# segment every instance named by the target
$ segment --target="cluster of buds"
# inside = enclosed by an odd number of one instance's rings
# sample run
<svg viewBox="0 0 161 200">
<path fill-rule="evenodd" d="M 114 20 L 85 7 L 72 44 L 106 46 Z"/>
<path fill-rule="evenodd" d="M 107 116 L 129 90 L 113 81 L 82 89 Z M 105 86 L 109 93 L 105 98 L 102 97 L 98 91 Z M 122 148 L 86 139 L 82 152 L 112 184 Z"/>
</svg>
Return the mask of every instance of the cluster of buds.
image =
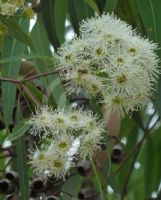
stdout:
<svg viewBox="0 0 161 200">
<path fill-rule="evenodd" d="M 44 107 L 36 111 L 36 114 L 33 115 L 28 122 L 32 127 L 30 131 L 31 134 L 40 138 L 40 143 L 36 149 L 30 153 L 30 162 L 36 174 L 42 177 L 51 177 L 53 176 L 58 179 L 65 178 L 66 175 L 68 175 L 69 169 L 74 166 L 75 166 L 75 162 L 79 159 L 92 159 L 95 155 L 97 151 L 101 149 L 101 145 L 103 140 L 103 136 L 102 135 L 105 130 L 103 122 L 99 121 L 97 117 L 90 111 L 84 111 L 81 109 L 77 110 L 63 109 L 52 110 L 52 109 L 48 107 Z"/>
<path fill-rule="evenodd" d="M 20 10 L 27 16 L 25 17 L 32 18 L 33 16 L 33 12 L 31 7 L 27 5 L 28 4 L 24 1 L 26 0 L 0 0 L 0 14 L 7 16 L 12 16 L 19 10 Z"/>
<path fill-rule="evenodd" d="M 156 55 L 157 45 L 145 38 L 143 38 L 130 26 L 113 15 L 108 14 L 104 14 L 101 16 L 97 16 L 82 22 L 80 26 L 80 37 L 75 37 L 72 41 L 64 43 L 60 48 L 56 56 L 57 60 L 57 68 L 59 69 L 62 76 L 67 82 L 67 93 L 79 92 L 83 88 L 91 95 L 99 95 L 103 96 L 103 101 L 108 108 L 114 107 L 112 108 L 119 110 L 122 115 L 127 114 L 132 111 L 137 109 L 148 101 L 151 97 L 154 86 L 159 73 L 158 64 L 158 56 Z"/>
</svg>

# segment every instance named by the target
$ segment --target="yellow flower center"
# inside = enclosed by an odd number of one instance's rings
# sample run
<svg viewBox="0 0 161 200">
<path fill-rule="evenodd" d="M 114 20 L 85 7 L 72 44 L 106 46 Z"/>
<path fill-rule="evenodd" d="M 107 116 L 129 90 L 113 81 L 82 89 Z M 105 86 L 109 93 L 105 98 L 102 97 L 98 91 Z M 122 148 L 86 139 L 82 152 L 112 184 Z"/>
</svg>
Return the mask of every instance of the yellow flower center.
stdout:
<svg viewBox="0 0 161 200">
<path fill-rule="evenodd" d="M 65 123 L 64 119 L 58 118 L 57 120 L 56 118 L 56 123 L 60 125 L 64 125 Z"/>
<path fill-rule="evenodd" d="M 53 165 L 53 167 L 58 168 L 62 168 L 64 164 L 63 165 L 63 161 L 62 163 L 61 161 L 57 159 L 58 160 L 54 160 Z"/>
<path fill-rule="evenodd" d="M 128 50 L 130 54 L 135 55 L 136 55 L 136 49 L 135 48 L 131 48 Z"/>
<path fill-rule="evenodd" d="M 41 153 L 38 157 L 38 160 L 43 161 L 45 160 L 45 156 L 42 154 Z"/>
<path fill-rule="evenodd" d="M 97 48 L 96 51 L 96 53 L 98 56 L 102 54 L 103 51 L 102 48 Z"/>
<path fill-rule="evenodd" d="M 124 59 L 120 57 L 118 58 L 117 59 L 117 64 L 119 65 L 123 65 L 124 63 Z"/>
<path fill-rule="evenodd" d="M 116 79 L 119 84 L 125 83 L 127 80 L 126 76 L 123 74 L 118 76 L 117 75 Z"/>
<path fill-rule="evenodd" d="M 75 115 L 73 115 L 70 117 L 71 121 L 78 121 L 78 117 Z"/>
<path fill-rule="evenodd" d="M 118 96 L 117 96 L 112 100 L 113 104 L 117 105 L 121 105 L 123 102 L 123 98 Z"/>
<path fill-rule="evenodd" d="M 58 146 L 59 146 L 60 149 L 66 149 L 67 147 L 67 143 L 65 142 L 60 142 Z"/>
<path fill-rule="evenodd" d="M 71 60 L 73 55 L 71 54 L 67 54 L 65 57 L 65 59 L 69 61 L 70 60 Z"/>
</svg>

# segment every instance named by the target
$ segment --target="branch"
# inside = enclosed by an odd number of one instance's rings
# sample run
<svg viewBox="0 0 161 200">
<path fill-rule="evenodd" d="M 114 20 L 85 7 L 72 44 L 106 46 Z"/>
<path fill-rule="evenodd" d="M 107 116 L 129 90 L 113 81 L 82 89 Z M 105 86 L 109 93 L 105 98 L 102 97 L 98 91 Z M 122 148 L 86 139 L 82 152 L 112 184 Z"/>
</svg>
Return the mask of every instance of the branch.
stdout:
<svg viewBox="0 0 161 200">
<path fill-rule="evenodd" d="M 12 78 L 6 78 L 0 77 L 0 81 L 5 82 L 9 82 L 19 84 L 21 83 L 21 80 L 19 80 Z"/>
<path fill-rule="evenodd" d="M 55 71 L 50 71 L 45 73 L 34 75 L 23 79 L 22 82 L 30 81 L 35 79 L 38 78 L 47 76 L 55 74 L 58 74 L 59 71 L 57 70 L 53 70 Z"/>
</svg>

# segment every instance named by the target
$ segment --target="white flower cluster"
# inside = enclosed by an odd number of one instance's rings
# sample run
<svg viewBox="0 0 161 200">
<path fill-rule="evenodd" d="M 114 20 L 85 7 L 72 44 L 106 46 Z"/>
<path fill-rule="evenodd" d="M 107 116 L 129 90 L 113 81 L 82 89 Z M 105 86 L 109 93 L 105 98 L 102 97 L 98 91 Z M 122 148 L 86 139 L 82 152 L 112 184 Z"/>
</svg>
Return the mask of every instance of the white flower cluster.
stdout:
<svg viewBox="0 0 161 200">
<path fill-rule="evenodd" d="M 3 15 L 11 16 L 15 14 L 14 13 L 18 10 L 17 9 L 24 6 L 24 0 L 0 0 L 0 13 Z"/>
<path fill-rule="evenodd" d="M 105 103 L 108 107 L 112 107 L 120 110 L 121 114 L 125 114 L 137 108 L 146 102 L 150 97 L 159 72 L 158 65 L 158 58 L 155 51 L 157 50 L 157 45 L 142 37 L 130 26 L 113 15 L 108 14 L 100 16 L 97 16 L 82 22 L 80 26 L 80 38 L 74 38 L 71 42 L 67 42 L 61 46 L 56 56 L 57 62 L 57 66 L 60 71 L 62 76 L 67 82 L 67 93 L 79 92 L 80 88 L 84 88 L 92 95 L 102 94 Z"/>
<path fill-rule="evenodd" d="M 70 167 L 74 166 L 74 161 L 78 159 L 83 159 L 88 158 L 90 159 L 95 156 L 96 152 L 100 149 L 100 145 L 102 144 L 102 135 L 105 130 L 104 128 L 104 124 L 98 120 L 96 116 L 94 116 L 92 112 L 88 111 L 83 111 L 82 109 L 76 110 L 71 110 L 67 109 L 59 110 L 61 109 L 53 110 L 48 107 L 44 107 L 36 111 L 36 114 L 32 115 L 28 122 L 32 127 L 30 131 L 34 136 L 39 136 L 40 140 L 40 147 L 38 148 L 30 154 L 30 162 L 34 169 L 37 174 L 43 176 L 53 176 L 53 175 L 57 178 L 65 178 L 69 171 Z"/>
</svg>

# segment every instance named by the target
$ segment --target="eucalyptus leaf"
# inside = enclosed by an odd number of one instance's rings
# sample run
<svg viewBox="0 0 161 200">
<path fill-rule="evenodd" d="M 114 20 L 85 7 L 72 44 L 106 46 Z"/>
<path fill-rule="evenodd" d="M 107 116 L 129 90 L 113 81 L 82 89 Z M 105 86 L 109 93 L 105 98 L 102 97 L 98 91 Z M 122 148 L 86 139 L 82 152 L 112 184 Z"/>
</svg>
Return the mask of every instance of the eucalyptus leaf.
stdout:
<svg viewBox="0 0 161 200">
<path fill-rule="evenodd" d="M 11 18 L 7 18 L 2 15 L 0 15 L 0 19 L 7 27 L 9 31 L 16 39 L 30 47 L 34 52 L 34 47 L 31 39 L 27 33 L 23 30 L 15 20 Z"/>
<path fill-rule="evenodd" d="M 12 133 L 11 133 L 7 139 L 10 141 L 14 141 L 18 139 L 22 136 L 29 130 L 30 126 L 30 124 L 27 124 L 26 121 L 22 120 L 24 121 L 19 122 L 19 124 L 14 128 Z"/>
</svg>

